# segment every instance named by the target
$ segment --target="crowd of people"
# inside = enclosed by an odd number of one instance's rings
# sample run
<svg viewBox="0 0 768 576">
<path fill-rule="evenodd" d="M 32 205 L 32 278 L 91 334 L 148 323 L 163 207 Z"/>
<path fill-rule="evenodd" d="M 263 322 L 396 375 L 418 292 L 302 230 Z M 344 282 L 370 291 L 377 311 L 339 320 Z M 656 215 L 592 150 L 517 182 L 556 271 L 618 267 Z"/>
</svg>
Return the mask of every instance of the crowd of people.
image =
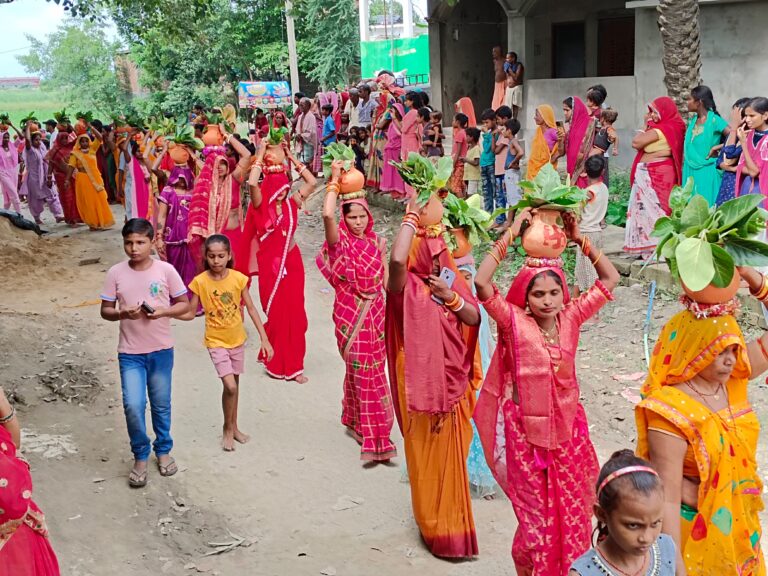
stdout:
<svg viewBox="0 0 768 576">
<path fill-rule="evenodd" d="M 390 246 L 377 234 L 363 188 L 347 190 L 344 163 L 336 159 L 326 182 L 322 216 L 326 238 L 315 262 L 334 290 L 333 320 L 339 352 L 345 364 L 341 423 L 358 443 L 363 462 L 387 462 L 398 455 L 390 433 L 396 421 L 402 435 L 414 516 L 425 545 L 436 557 L 462 559 L 480 554 L 471 496 L 492 497 L 498 485 L 510 500 L 519 524 L 511 547 L 514 566 L 520 575 L 765 575 L 759 519 L 762 487 L 755 460 L 759 424 L 747 398 L 747 382 L 768 370 L 767 335 L 747 343 L 730 309 L 702 311 L 689 305 L 666 324 L 657 339 L 637 413 L 638 452 L 618 451 L 600 468 L 581 401 L 575 361 L 581 326 L 610 301 L 620 276 L 601 248 L 601 224 L 607 208 L 608 155 L 619 153 L 615 110 L 603 107 L 608 93 L 599 85 L 562 101 L 563 122 L 547 103 L 535 107 L 535 133 L 527 152 L 517 138 L 521 125 L 510 105 L 482 111 L 478 129 L 472 101 L 462 98 L 453 113 L 451 190 L 459 197 L 482 193 L 488 212 L 517 203 L 525 157 L 528 180 L 563 157 L 570 181 L 589 192 L 580 219 L 564 212 L 564 234 L 577 248 L 577 286 L 569 287 L 560 258 L 527 258 L 504 295 L 493 279 L 501 262 L 517 253 L 512 247 L 538 215 L 529 208 L 501 214 L 493 224 L 499 236 L 477 267 L 473 254 L 455 258 L 444 239 L 440 220 L 431 221 L 393 163 L 416 153 L 435 158 L 446 154 L 444 121 L 422 92 L 402 90 L 386 72 L 373 81 L 340 94 L 296 95 L 296 115 L 257 113 L 247 139 L 212 121 L 201 106 L 189 118 L 198 133 L 219 132 L 218 142 L 180 156 L 155 132 L 91 122 L 81 134 L 60 125 L 46 153 L 45 134 L 27 123 L 14 144 L 3 135 L 3 191 L 19 181 L 11 156 L 23 147 L 28 199 L 34 190 L 36 215 L 47 205 L 56 217 L 100 229 L 113 224 L 108 200 L 124 202 L 127 211 L 122 236 L 127 260 L 110 268 L 101 295 L 101 317 L 119 323 L 118 359 L 127 429 L 134 458 L 128 485 L 145 487 L 153 450 L 160 476 L 176 474 L 171 433 L 171 391 L 174 354 L 170 320 L 205 316 L 204 344 L 222 384 L 222 449 L 229 451 L 250 438 L 238 426 L 238 390 L 245 363 L 244 307 L 260 337 L 259 358 L 269 377 L 304 383 L 307 321 L 304 300 L 305 271 L 296 235 L 300 207 L 316 189 L 325 147 L 340 140 L 351 146 L 370 193 L 387 193 L 407 204 L 404 219 Z M 631 248 L 648 249 L 654 220 L 669 211 L 664 198 L 688 174 L 712 204 L 768 184 L 768 99 L 739 100 L 728 124 L 717 115 L 711 91 L 702 85 L 691 92 L 688 127 L 671 99 L 662 96 L 649 105 L 645 129 L 636 135 L 627 238 Z M 0 522 L 0 559 L 19 563 L 19 574 L 59 574 L 42 517 L 32 500 L 29 471 L 18 458 L 18 425 L 13 408 L 2 395 L 0 402 L 0 477 Z M 768 277 L 744 266 L 738 271 L 758 300 L 768 300 Z M 264 323 L 247 290 L 256 275 Z M 155 438 L 151 443 L 144 418 L 148 398 Z M 592 515 L 597 521 L 597 539 L 592 539 Z M 28 570 L 29 557 L 41 568 Z"/>
</svg>

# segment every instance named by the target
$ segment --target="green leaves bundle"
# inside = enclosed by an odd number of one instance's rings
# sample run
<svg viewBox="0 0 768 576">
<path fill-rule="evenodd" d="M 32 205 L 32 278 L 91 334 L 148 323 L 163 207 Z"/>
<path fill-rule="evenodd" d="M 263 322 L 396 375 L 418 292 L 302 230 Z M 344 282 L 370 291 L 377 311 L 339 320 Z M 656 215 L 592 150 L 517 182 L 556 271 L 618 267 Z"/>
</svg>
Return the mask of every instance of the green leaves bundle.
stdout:
<svg viewBox="0 0 768 576">
<path fill-rule="evenodd" d="M 449 192 L 443 202 L 444 206 L 443 223 L 447 230 L 442 234 L 451 252 L 458 248 L 455 238 L 450 229 L 460 228 L 464 230 L 470 244 L 477 246 L 480 242 L 491 240 L 487 230 L 492 221 L 492 216 L 482 209 L 483 200 L 481 194 L 476 194 L 465 200 L 458 197 Z"/>
<path fill-rule="evenodd" d="M 53 116 L 57 123 L 62 124 L 70 124 L 70 119 L 65 109 L 60 110 L 62 111 L 54 112 Z"/>
<path fill-rule="evenodd" d="M 329 179 L 331 175 L 331 166 L 334 161 L 343 161 L 343 170 L 348 171 L 354 166 L 355 154 L 351 148 L 344 144 L 336 142 L 330 144 L 325 148 L 325 152 L 322 158 L 324 176 Z"/>
<path fill-rule="evenodd" d="M 432 193 L 446 186 L 453 170 L 453 162 L 451 157 L 441 157 L 436 166 L 428 159 L 415 152 L 411 152 L 406 160 L 399 163 L 391 161 L 391 165 L 397 169 L 404 181 L 415 189 L 417 193 L 417 204 L 422 207 L 427 204 Z"/>
<path fill-rule="evenodd" d="M 189 123 L 177 124 L 173 134 L 169 140 L 177 145 L 181 145 L 186 146 L 193 150 L 201 150 L 204 148 L 204 144 L 202 140 L 194 136 L 194 129 Z"/>
<path fill-rule="evenodd" d="M 267 138 L 270 145 L 280 145 L 284 140 L 284 136 L 289 130 L 285 127 L 276 128 L 274 127 L 270 127 Z"/>
<path fill-rule="evenodd" d="M 671 216 L 659 218 L 651 235 L 661 239 L 655 251 L 656 257 L 665 259 L 674 277 L 682 281 L 690 291 L 699 291 L 711 284 L 719 288 L 727 287 L 732 281 L 736 266 L 768 266 L 768 244 L 754 239 L 759 232 L 765 229 L 768 212 L 759 207 L 765 198 L 760 194 L 744 195 L 724 203 L 719 207 L 709 207 L 705 199 L 697 194 L 690 197 L 694 181 L 690 177 L 685 187 L 675 187 L 670 196 Z"/>
<path fill-rule="evenodd" d="M 550 164 L 546 164 L 538 173 L 533 180 L 524 180 L 520 182 L 522 193 L 522 198 L 512 209 L 517 210 L 528 207 L 550 209 L 562 211 L 579 209 L 587 199 L 586 191 L 570 184 L 570 177 L 563 183 L 555 168 Z"/>
</svg>

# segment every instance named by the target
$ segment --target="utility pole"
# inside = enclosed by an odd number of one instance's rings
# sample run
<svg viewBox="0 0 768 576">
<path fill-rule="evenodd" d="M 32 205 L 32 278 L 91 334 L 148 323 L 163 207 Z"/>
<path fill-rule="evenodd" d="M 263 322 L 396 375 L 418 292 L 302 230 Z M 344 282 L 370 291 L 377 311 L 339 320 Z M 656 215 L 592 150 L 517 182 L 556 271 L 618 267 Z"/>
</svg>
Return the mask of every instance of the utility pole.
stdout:
<svg viewBox="0 0 768 576">
<path fill-rule="evenodd" d="M 286 22 L 286 29 L 288 46 L 289 58 L 290 75 L 291 93 L 293 94 L 300 91 L 299 80 L 297 52 L 295 33 L 294 20 L 292 14 L 292 7 L 293 5 L 291 0 L 285 0 Z"/>
</svg>

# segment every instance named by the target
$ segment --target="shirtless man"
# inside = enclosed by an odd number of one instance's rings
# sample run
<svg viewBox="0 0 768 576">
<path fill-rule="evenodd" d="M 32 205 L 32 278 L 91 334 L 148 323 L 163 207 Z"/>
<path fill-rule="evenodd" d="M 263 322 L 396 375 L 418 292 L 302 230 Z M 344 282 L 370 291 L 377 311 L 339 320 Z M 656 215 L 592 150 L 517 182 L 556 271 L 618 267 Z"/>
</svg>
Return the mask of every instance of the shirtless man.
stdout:
<svg viewBox="0 0 768 576">
<path fill-rule="evenodd" d="M 504 59 L 501 47 L 497 46 L 492 49 L 492 54 L 494 69 L 495 83 L 491 107 L 494 111 L 504 104 L 504 99 L 506 87 L 506 75 L 504 71 Z"/>
<path fill-rule="evenodd" d="M 523 104 L 524 65 L 518 61 L 518 55 L 514 52 L 509 52 L 506 56 L 506 60 L 504 64 L 504 70 L 506 78 L 506 87 L 504 103 L 512 109 L 515 120 Z"/>
</svg>

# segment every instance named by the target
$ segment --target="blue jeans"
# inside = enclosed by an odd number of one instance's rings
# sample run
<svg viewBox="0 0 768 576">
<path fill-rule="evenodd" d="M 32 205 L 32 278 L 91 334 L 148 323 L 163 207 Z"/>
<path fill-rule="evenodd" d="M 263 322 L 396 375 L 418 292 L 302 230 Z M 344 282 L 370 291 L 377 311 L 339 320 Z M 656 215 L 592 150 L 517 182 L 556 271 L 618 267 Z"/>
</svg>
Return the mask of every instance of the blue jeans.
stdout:
<svg viewBox="0 0 768 576">
<path fill-rule="evenodd" d="M 118 353 L 124 411 L 132 452 L 136 460 L 148 460 L 150 453 L 150 441 L 146 431 L 145 417 L 147 398 L 149 396 L 152 425 L 156 438 L 152 445 L 157 456 L 167 455 L 174 445 L 170 434 L 171 422 L 171 387 L 174 352 L 171 348 L 143 354 Z"/>
<path fill-rule="evenodd" d="M 484 201 L 484 210 L 490 214 L 494 209 L 495 185 L 494 183 L 495 179 L 495 165 L 490 165 L 488 166 L 481 166 L 481 184 Z"/>
<path fill-rule="evenodd" d="M 504 175 L 499 176 L 495 174 L 495 208 L 507 208 L 507 201 L 506 190 L 504 180 Z M 497 224 L 503 224 L 506 220 L 506 214 L 500 214 L 495 220 Z"/>
</svg>

